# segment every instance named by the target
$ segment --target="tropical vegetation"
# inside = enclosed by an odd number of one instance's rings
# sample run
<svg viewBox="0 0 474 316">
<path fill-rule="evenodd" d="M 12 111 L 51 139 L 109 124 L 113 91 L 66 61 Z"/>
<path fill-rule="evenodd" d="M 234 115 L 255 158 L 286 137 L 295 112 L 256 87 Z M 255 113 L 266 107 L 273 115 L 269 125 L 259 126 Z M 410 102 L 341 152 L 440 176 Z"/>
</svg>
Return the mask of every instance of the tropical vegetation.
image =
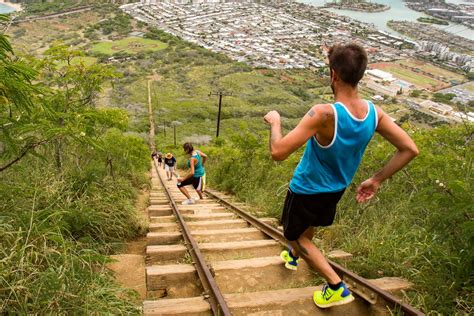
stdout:
<svg viewBox="0 0 474 316">
<path fill-rule="evenodd" d="M 83 54 L 64 45 L 53 46 L 46 51 L 42 59 L 16 56 L 7 37 L 1 33 L 0 38 L 0 226 L 0 308 L 1 314 L 137 313 L 134 293 L 118 286 L 105 266 L 110 260 L 107 254 L 113 253 L 126 240 L 142 233 L 145 228 L 133 206 L 138 189 L 147 185 L 148 151 L 143 138 L 128 133 L 128 114 L 122 110 L 96 107 L 96 100 L 105 82 L 115 78 L 119 75 L 109 67 L 97 64 L 89 65 L 72 61 Z M 2 23 L 7 23 L 7 17 L 1 16 Z"/>
</svg>

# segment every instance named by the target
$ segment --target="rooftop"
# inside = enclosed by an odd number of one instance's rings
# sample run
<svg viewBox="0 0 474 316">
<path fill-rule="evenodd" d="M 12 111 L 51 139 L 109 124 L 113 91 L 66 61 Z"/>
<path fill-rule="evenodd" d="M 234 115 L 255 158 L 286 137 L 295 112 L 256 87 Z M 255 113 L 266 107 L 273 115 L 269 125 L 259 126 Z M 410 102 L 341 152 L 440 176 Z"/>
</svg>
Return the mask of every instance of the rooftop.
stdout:
<svg viewBox="0 0 474 316">
<path fill-rule="evenodd" d="M 391 73 L 385 72 L 381 70 L 377 69 L 366 70 L 366 74 L 382 79 L 382 80 L 391 81 L 395 80 L 395 79 Z"/>
</svg>

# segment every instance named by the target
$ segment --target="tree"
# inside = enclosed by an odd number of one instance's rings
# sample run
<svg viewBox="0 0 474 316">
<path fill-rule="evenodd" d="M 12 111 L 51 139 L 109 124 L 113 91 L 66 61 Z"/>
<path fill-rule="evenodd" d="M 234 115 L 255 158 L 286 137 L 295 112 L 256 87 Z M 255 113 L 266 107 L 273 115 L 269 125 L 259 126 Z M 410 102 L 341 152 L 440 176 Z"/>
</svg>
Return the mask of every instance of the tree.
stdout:
<svg viewBox="0 0 474 316">
<path fill-rule="evenodd" d="M 433 101 L 437 102 L 446 103 L 450 103 L 452 99 L 457 95 L 453 93 L 445 93 L 447 94 L 439 93 L 434 93 L 433 96 Z"/>
<path fill-rule="evenodd" d="M 41 90 L 33 81 L 37 77 L 37 72 L 23 60 L 15 56 L 13 50 L 7 37 L 1 32 L 0 38 L 0 137 L 3 149 L 3 158 L 0 167 L 0 172 L 5 170 L 15 164 L 28 154 L 33 151 L 39 146 L 48 142 L 50 138 L 45 128 L 49 124 L 45 124 L 42 118 L 50 114 L 47 108 L 40 98 Z M 0 26 L 3 27 L 8 22 L 9 18 L 4 15 L 0 15 Z"/>
<path fill-rule="evenodd" d="M 58 132 L 55 142 L 55 155 L 56 165 L 59 171 L 62 166 L 62 145 L 66 138 L 85 139 L 84 136 L 92 136 L 95 124 L 102 119 L 99 114 L 95 109 L 95 100 L 105 80 L 114 78 L 118 75 L 109 67 L 98 64 L 87 66 L 78 58 L 84 54 L 81 51 L 72 49 L 63 44 L 59 44 L 53 46 L 45 52 L 45 57 L 42 63 L 42 67 L 41 78 L 47 86 L 48 93 L 46 97 L 46 101 L 55 112 L 57 116 L 55 127 Z"/>
<path fill-rule="evenodd" d="M 415 97 L 416 98 L 420 96 L 422 92 L 421 90 L 413 90 L 410 94 L 411 97 Z"/>
<path fill-rule="evenodd" d="M 0 136 L 2 148 L 2 159 L 0 163 L 0 173 L 17 163 L 28 154 L 39 155 L 38 148 L 50 144 L 54 144 L 56 165 L 60 171 L 62 165 L 63 145 L 69 143 L 84 143 L 97 148 L 102 148 L 100 138 L 107 129 L 111 127 L 125 128 L 128 123 L 127 115 L 123 111 L 111 109 L 97 109 L 94 104 L 104 82 L 118 75 L 109 67 L 101 65 L 86 66 L 77 58 L 83 54 L 79 51 L 73 50 L 64 45 L 56 45 L 49 49 L 41 61 L 34 58 L 19 58 L 15 56 L 12 48 L 5 34 L 0 34 Z M 0 24 L 8 21 L 7 17 L 0 15 Z"/>
</svg>

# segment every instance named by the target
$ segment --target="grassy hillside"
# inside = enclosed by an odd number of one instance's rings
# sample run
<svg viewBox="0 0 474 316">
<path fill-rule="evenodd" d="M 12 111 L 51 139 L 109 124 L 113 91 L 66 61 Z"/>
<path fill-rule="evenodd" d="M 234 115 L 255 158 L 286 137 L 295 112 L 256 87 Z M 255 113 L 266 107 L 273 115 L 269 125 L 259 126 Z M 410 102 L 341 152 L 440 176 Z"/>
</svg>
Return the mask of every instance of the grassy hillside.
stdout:
<svg viewBox="0 0 474 316">
<path fill-rule="evenodd" d="M 148 57 L 128 65 L 123 64 L 118 67 L 128 75 L 116 83 L 113 99 L 115 105 L 124 108 L 146 102 L 145 85 L 147 78 L 142 69 L 152 69 L 156 75 L 152 87 L 156 112 L 156 119 L 160 143 L 164 137 L 163 124 L 169 129 L 174 121 L 180 121 L 178 141 L 193 135 L 215 135 L 218 98 L 208 94 L 221 91 L 232 95 L 223 97 L 222 124 L 223 133 L 239 128 L 252 128 L 260 126 L 260 117 L 272 108 L 278 108 L 284 116 L 290 119 L 298 117 L 316 102 L 323 102 L 315 90 L 322 87 L 324 80 L 316 77 L 309 71 L 285 71 L 252 69 L 247 65 L 230 61 L 224 56 L 211 53 L 201 48 L 182 43 L 148 55 Z M 136 129 L 144 133 L 146 126 L 146 113 Z M 171 133 L 167 133 L 166 143 L 172 141 Z"/>
<path fill-rule="evenodd" d="M 139 190 L 148 185 L 149 151 L 143 138 L 128 132 L 128 117 L 125 111 L 97 107 L 97 97 L 105 83 L 119 75 L 110 67 L 88 62 L 81 52 L 64 45 L 55 45 L 46 50 L 40 59 L 33 56 L 22 57 L 17 55 L 4 34 L 0 32 L 0 89 L 2 96 L 2 106 L 0 110 L 0 277 L 0 314 L 138 314 L 136 294 L 119 286 L 106 266 L 110 260 L 109 256 L 127 240 L 144 233 L 146 228 L 139 218 L 134 204 Z M 0 29 L 9 21 L 0 14 Z"/>
<path fill-rule="evenodd" d="M 21 0 L 16 2 L 21 2 L 25 9 L 25 15 L 31 15 L 29 14 L 39 15 L 50 14 L 73 9 L 79 7 L 93 5 L 97 5 L 101 3 L 105 3 L 108 1 L 98 0 L 63 0 L 59 1 L 55 0 L 50 1 L 30 0 Z"/>
<path fill-rule="evenodd" d="M 166 48 L 167 45 L 158 41 L 147 39 L 129 37 L 121 40 L 106 42 L 101 42 L 94 45 L 91 49 L 91 53 L 110 55 L 118 53 L 123 53 L 132 54 L 141 51 L 157 51 Z"/>
<path fill-rule="evenodd" d="M 111 260 L 106 256 L 119 249 L 123 242 L 143 233 L 145 228 L 137 216 L 134 204 L 138 189 L 146 185 L 148 179 L 142 176 L 148 165 L 148 151 L 142 140 L 137 152 L 129 152 L 131 159 L 135 155 L 134 168 L 128 172 L 116 170 L 113 179 L 108 173 L 99 157 L 95 157 L 93 152 L 76 148 L 75 153 L 81 156 L 79 164 L 75 157 L 66 163 L 60 176 L 54 165 L 35 158 L 28 159 L 2 173 L 0 184 L 0 238 L 1 242 L 0 253 L 0 312 L 7 314 L 124 314 L 139 314 L 135 293 L 122 288 L 115 283 L 113 276 L 104 266 Z M 53 161 L 52 157 L 45 155 L 45 159 Z M 133 147 L 133 141 L 127 144 Z"/>
</svg>

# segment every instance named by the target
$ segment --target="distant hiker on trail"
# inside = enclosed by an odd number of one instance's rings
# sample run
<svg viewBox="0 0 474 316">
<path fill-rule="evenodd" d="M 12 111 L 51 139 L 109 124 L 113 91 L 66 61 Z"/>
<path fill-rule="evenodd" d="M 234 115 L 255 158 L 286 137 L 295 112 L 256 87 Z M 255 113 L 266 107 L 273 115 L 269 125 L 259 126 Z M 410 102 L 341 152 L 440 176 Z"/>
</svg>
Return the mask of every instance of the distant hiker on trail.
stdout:
<svg viewBox="0 0 474 316">
<path fill-rule="evenodd" d="M 370 101 L 360 99 L 357 86 L 365 72 L 367 64 L 367 55 L 364 49 L 356 44 L 334 45 L 328 53 L 331 83 L 336 102 L 332 104 L 318 104 L 312 107 L 293 130 L 283 137 L 279 112 L 271 111 L 265 115 L 264 120 L 271 125 L 270 140 L 270 147 L 272 158 L 279 161 L 283 160 L 306 143 L 305 151 L 293 175 L 286 198 L 281 220 L 284 228 L 284 234 L 291 246 L 280 255 L 288 269 L 296 270 L 300 256 L 314 269 L 324 277 L 328 284 L 313 294 L 315 305 L 324 308 L 348 303 L 355 299 L 321 252 L 312 242 L 315 227 L 332 225 L 334 218 L 337 204 L 353 178 L 368 143 L 376 131 L 398 149 L 388 163 L 371 177 L 359 185 L 356 198 L 359 203 L 367 201 L 374 197 L 382 182 L 407 165 L 418 153 L 417 147 L 410 137 L 385 114 L 382 109 L 373 105 Z"/>
<path fill-rule="evenodd" d="M 161 166 L 162 164 L 162 153 L 158 153 L 158 166 Z"/>
<path fill-rule="evenodd" d="M 171 153 L 166 153 L 164 161 L 165 169 L 168 181 L 171 181 L 174 173 L 174 169 L 176 164 L 176 160 Z"/>
<path fill-rule="evenodd" d="M 202 193 L 205 188 L 205 172 L 204 165 L 207 159 L 207 155 L 201 152 L 194 149 L 191 143 L 184 143 L 183 148 L 186 153 L 190 158 L 188 162 L 188 166 L 190 169 L 188 175 L 183 178 L 179 178 L 177 186 L 180 190 L 187 198 L 187 200 L 183 201 L 182 204 L 186 205 L 195 203 L 195 200 L 191 198 L 185 186 L 192 184 L 201 199 L 203 199 Z"/>
<path fill-rule="evenodd" d="M 154 159 L 158 157 L 158 152 L 157 154 L 156 150 L 153 150 L 152 155 L 151 153 L 151 158 Z"/>
</svg>

